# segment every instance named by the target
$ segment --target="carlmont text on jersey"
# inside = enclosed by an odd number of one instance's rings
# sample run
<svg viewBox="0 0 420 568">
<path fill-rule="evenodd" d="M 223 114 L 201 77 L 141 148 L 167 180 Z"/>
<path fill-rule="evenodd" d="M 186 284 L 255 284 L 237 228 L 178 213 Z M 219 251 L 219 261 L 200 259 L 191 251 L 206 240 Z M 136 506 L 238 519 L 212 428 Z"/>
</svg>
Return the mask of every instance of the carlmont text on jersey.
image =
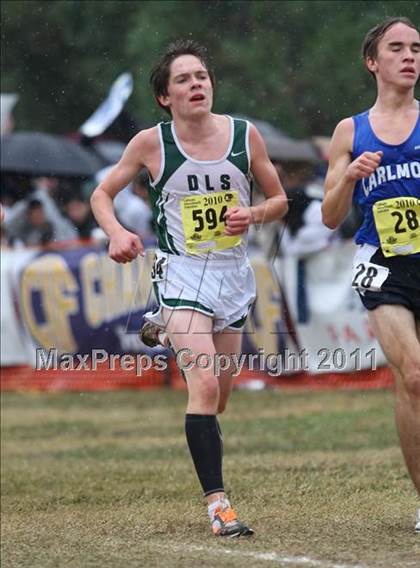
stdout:
<svg viewBox="0 0 420 568">
<path fill-rule="evenodd" d="M 409 162 L 393 164 L 389 164 L 385 166 L 379 166 L 373 174 L 368 178 L 364 178 L 362 181 L 363 189 L 366 196 L 375 188 L 386 182 L 402 179 L 420 179 L 420 162 L 416 161 Z"/>
</svg>

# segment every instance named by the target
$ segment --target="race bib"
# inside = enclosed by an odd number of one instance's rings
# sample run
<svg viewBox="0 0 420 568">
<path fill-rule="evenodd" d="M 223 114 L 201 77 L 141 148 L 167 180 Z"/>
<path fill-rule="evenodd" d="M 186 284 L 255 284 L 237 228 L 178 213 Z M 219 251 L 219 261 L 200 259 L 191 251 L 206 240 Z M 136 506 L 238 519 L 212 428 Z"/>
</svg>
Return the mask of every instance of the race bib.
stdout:
<svg viewBox="0 0 420 568">
<path fill-rule="evenodd" d="M 389 274 L 389 268 L 368 262 L 359 262 L 353 268 L 353 276 L 352 287 L 362 292 L 367 290 L 372 291 L 380 291 L 382 286 Z"/>
<path fill-rule="evenodd" d="M 420 199 L 415 197 L 402 197 L 400 198 L 392 198 L 379 201 L 374 204 L 373 209 L 375 224 L 379 237 L 382 251 L 385 257 L 389 257 L 397 255 L 408 255 L 420 252 Z"/>
<path fill-rule="evenodd" d="M 224 234 L 225 224 L 225 214 L 228 209 L 239 204 L 239 197 L 237 191 L 233 190 L 231 191 L 222 191 L 213 193 L 206 195 L 190 195 L 182 199 L 180 203 L 186 250 L 189 254 L 196 254 L 216 250 L 220 250 L 237 246 L 241 243 L 241 236 L 227 236 Z"/>
</svg>

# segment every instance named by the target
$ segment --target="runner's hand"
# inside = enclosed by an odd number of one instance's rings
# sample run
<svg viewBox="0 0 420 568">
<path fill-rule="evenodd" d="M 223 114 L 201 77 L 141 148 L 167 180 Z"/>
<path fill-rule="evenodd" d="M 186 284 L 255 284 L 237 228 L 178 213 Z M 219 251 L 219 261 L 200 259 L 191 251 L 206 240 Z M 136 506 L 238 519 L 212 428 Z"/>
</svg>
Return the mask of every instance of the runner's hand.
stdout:
<svg viewBox="0 0 420 568">
<path fill-rule="evenodd" d="M 143 244 L 138 236 L 124 229 L 122 229 L 112 235 L 110 239 L 109 250 L 109 255 L 111 259 L 119 263 L 123 263 L 130 262 L 135 259 L 139 255 L 144 256 L 144 248 Z"/>
<path fill-rule="evenodd" d="M 245 233 L 252 222 L 252 217 L 251 212 L 249 208 L 235 206 L 234 208 L 228 209 L 225 215 L 225 219 L 226 225 L 224 233 L 229 236 L 239 235 Z"/>
<path fill-rule="evenodd" d="M 382 150 L 375 152 L 364 152 L 356 159 L 348 165 L 346 172 L 347 177 L 351 179 L 356 181 L 369 176 L 373 173 L 380 164 L 383 154 Z"/>
</svg>

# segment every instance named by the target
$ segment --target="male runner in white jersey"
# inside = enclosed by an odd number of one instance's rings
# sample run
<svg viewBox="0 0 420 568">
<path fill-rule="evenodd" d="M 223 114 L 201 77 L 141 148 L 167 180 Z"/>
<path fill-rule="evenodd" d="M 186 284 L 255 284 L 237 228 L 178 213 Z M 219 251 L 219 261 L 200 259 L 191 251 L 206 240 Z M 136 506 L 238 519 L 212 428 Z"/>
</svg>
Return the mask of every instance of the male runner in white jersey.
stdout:
<svg viewBox="0 0 420 568">
<path fill-rule="evenodd" d="M 143 245 L 137 236 L 123 229 L 114 216 L 112 201 L 116 194 L 132 180 L 140 169 L 147 167 L 151 181 L 150 195 L 159 242 L 152 278 L 159 306 L 158 311 L 147 316 L 153 323 L 147 323 L 149 333 L 164 330 L 174 351 L 184 353 L 182 363 L 194 363 L 201 353 L 213 358 L 218 354 L 239 354 L 241 347 L 241 329 L 255 297 L 255 280 L 246 253 L 246 235 L 249 225 L 279 220 L 287 211 L 287 201 L 275 170 L 268 157 L 264 143 L 256 128 L 247 122 L 212 113 L 214 77 L 207 61 L 205 50 L 194 42 L 181 40 L 170 46 L 152 73 L 151 82 L 158 104 L 171 115 L 172 121 L 141 132 L 132 139 L 120 161 L 94 192 L 91 202 L 95 217 L 110 239 L 109 254 L 114 261 L 126 263 L 144 253 Z M 198 476 L 208 503 L 208 510 L 213 534 L 223 536 L 246 536 L 254 532 L 238 519 L 225 494 L 222 473 L 222 438 L 216 415 L 224 410 L 232 387 L 232 369 L 226 369 L 216 376 L 213 366 L 205 369 L 195 364 L 185 372 L 188 394 L 185 428 L 188 444 Z M 255 207 L 250 205 L 251 173 L 267 198 Z"/>
<path fill-rule="evenodd" d="M 396 386 L 396 421 L 402 449 L 411 478 L 420 496 L 420 128 L 419 103 L 414 97 L 414 89 L 420 73 L 420 40 L 418 28 L 406 18 L 390 18 L 369 31 L 363 44 L 363 57 L 368 70 L 375 77 L 377 86 L 377 100 L 370 110 L 340 122 L 333 135 L 323 208 L 323 221 L 329 228 L 336 228 L 347 215 L 353 198 L 362 209 L 364 221 L 356 236 L 356 242 L 359 246 L 355 257 L 353 286 L 357 289 L 364 305 L 369 311 L 369 320 L 395 376 Z M 420 533 L 420 508 L 415 529 Z"/>
</svg>

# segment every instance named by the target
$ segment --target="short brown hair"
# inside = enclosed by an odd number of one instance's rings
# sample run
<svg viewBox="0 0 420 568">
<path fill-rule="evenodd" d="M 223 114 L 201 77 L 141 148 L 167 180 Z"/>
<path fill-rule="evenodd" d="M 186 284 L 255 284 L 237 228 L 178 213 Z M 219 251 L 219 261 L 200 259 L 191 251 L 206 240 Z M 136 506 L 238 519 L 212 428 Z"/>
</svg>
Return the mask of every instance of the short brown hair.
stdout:
<svg viewBox="0 0 420 568">
<path fill-rule="evenodd" d="M 362 46 L 362 54 L 364 61 L 369 58 L 375 59 L 377 56 L 377 50 L 379 42 L 388 30 L 396 24 L 401 23 L 418 31 L 417 27 L 406 17 L 390 17 L 369 30 L 364 39 Z"/>
<path fill-rule="evenodd" d="M 192 55 L 199 59 L 208 72 L 213 88 L 215 85 L 215 76 L 210 64 L 207 49 L 203 46 L 192 40 L 179 39 L 169 45 L 159 61 L 153 69 L 150 75 L 150 83 L 152 87 L 154 96 L 160 107 L 170 114 L 170 109 L 160 103 L 158 97 L 168 95 L 168 88 L 170 72 L 170 66 L 175 59 L 183 55 Z"/>
</svg>

